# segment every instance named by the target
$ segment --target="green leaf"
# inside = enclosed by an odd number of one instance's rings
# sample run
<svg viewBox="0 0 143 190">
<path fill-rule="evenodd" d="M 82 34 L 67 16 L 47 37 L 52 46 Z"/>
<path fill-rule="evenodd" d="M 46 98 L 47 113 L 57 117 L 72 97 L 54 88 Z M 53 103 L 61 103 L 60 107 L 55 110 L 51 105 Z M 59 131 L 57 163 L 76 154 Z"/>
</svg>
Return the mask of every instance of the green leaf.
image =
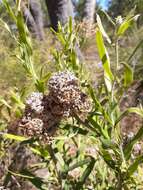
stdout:
<svg viewBox="0 0 143 190">
<path fill-rule="evenodd" d="M 131 66 L 126 63 L 122 63 L 124 67 L 124 86 L 127 87 L 133 82 L 133 69 L 130 67 Z"/>
<path fill-rule="evenodd" d="M 127 173 L 128 177 L 129 177 L 134 174 L 134 173 L 137 169 L 139 165 L 139 164 L 143 163 L 143 155 L 142 155 L 138 157 L 137 157 L 134 162 L 134 163 L 130 165 L 127 171 Z"/>
<path fill-rule="evenodd" d="M 97 123 L 92 117 L 88 117 L 88 120 L 92 125 L 96 130 L 97 128 L 98 134 L 99 134 L 103 136 L 107 139 L 109 139 L 110 138 L 107 130 L 105 129 L 107 128 L 104 128 Z"/>
<path fill-rule="evenodd" d="M 110 168 L 114 169 L 115 171 L 116 167 L 116 163 L 114 159 L 113 161 L 112 155 L 106 150 L 102 149 L 101 152 L 101 156 L 102 156 L 104 160 Z"/>
<path fill-rule="evenodd" d="M 129 62 L 135 54 L 140 47 L 142 47 L 143 41 L 142 39 L 137 45 L 129 57 L 127 62 L 129 63 Z"/>
<path fill-rule="evenodd" d="M 68 29 L 69 27 L 69 33 L 72 33 L 73 28 L 73 24 L 72 17 L 69 17 L 69 23 L 68 21 L 69 25 Z"/>
<path fill-rule="evenodd" d="M 88 90 L 90 95 L 94 102 L 96 108 L 100 108 L 98 109 L 102 110 L 102 107 L 100 103 L 97 99 L 95 93 L 95 92 L 91 85 L 88 85 Z"/>
<path fill-rule="evenodd" d="M 139 15 L 135 15 L 137 16 L 133 16 L 125 19 L 119 27 L 117 31 L 117 36 L 120 36 L 124 34 L 131 25 L 133 21 L 135 21 Z"/>
<path fill-rule="evenodd" d="M 28 139 L 22 136 L 19 136 L 11 134 L 6 133 L 8 134 L 3 134 L 4 138 L 5 138 L 18 141 L 24 141 Z"/>
<path fill-rule="evenodd" d="M 80 179 L 75 188 L 77 190 L 81 189 L 83 185 L 84 185 L 86 181 L 93 169 L 96 161 L 95 159 L 91 157 L 91 161 L 90 162 L 88 166 L 87 164 L 87 167 L 83 173 Z"/>
<path fill-rule="evenodd" d="M 104 148 L 105 149 L 109 149 L 107 148 L 113 149 L 117 147 L 117 146 L 113 141 L 109 139 L 105 139 L 101 137 L 100 139 L 101 139 L 102 145 Z"/>
<path fill-rule="evenodd" d="M 64 130 L 65 130 L 69 131 L 70 129 L 71 133 L 77 134 L 86 135 L 87 135 L 88 131 L 85 129 L 79 128 L 81 127 L 74 125 L 66 124 L 61 128 Z"/>
<path fill-rule="evenodd" d="M 112 82 L 114 78 L 110 68 L 110 61 L 106 48 L 104 44 L 104 42 L 101 31 L 98 29 L 97 28 L 96 35 L 96 41 L 99 54 L 101 60 L 103 65 L 104 71 L 104 78 L 105 82 L 108 92 L 111 92 L 112 88 Z"/>
<path fill-rule="evenodd" d="M 0 102 L 3 106 L 4 105 L 10 109 L 12 108 L 4 99 L 0 97 Z"/>
<path fill-rule="evenodd" d="M 74 168 L 83 167 L 81 166 L 86 165 L 90 163 L 91 162 L 91 158 L 87 158 L 87 159 L 80 161 L 67 168 L 63 171 L 62 170 L 62 175 L 65 175 L 66 174 L 70 171 L 76 169 Z"/>
<path fill-rule="evenodd" d="M 23 103 L 19 94 L 13 91 L 11 91 L 10 96 L 11 94 L 11 99 L 13 103 L 17 104 L 18 107 L 22 109 L 26 108 L 25 107 L 24 103 Z"/>
<path fill-rule="evenodd" d="M 102 10 L 100 10 L 103 14 L 104 12 L 104 14 L 112 25 L 115 27 L 116 24 L 115 23 L 113 20 L 106 11 Z"/>
<path fill-rule="evenodd" d="M 37 90 L 40 92 L 44 93 L 45 89 L 45 85 L 43 80 L 38 80 L 40 79 L 36 80 L 35 85 Z"/>
<path fill-rule="evenodd" d="M 41 190 L 45 190 L 47 189 L 43 188 L 44 183 L 41 178 L 38 177 L 33 174 L 29 171 L 25 169 L 21 171 L 20 174 L 26 177 L 23 178 L 25 178 L 33 184 L 37 189 Z"/>
<path fill-rule="evenodd" d="M 88 121 L 100 132 L 103 132 L 101 130 L 101 126 L 91 117 L 88 117 Z"/>
<path fill-rule="evenodd" d="M 31 176 L 27 175 L 14 172 L 15 171 L 8 170 L 9 173 L 15 176 L 16 176 L 29 179 L 33 179 L 33 176 Z"/>
<path fill-rule="evenodd" d="M 2 25 L 9 33 L 12 37 L 14 37 L 12 33 L 10 28 L 7 23 L 5 23 L 1 18 L 0 21 Z"/>
<path fill-rule="evenodd" d="M 10 6 L 7 0 L 4 0 L 2 1 L 7 10 L 7 11 L 13 20 L 16 22 L 16 18 L 13 11 Z"/>
<path fill-rule="evenodd" d="M 37 146 L 34 148 L 35 147 L 30 147 L 30 148 L 32 151 L 34 153 L 41 156 L 42 157 L 46 158 L 45 159 L 49 158 L 49 152 L 45 149 L 41 147 Z"/>
<path fill-rule="evenodd" d="M 143 109 L 141 109 L 136 107 L 132 107 L 128 109 L 123 112 L 116 121 L 115 124 L 115 126 L 126 116 L 130 113 L 135 113 L 140 116 L 143 117 Z"/>
<path fill-rule="evenodd" d="M 123 152 L 124 150 L 124 154 L 127 161 L 129 158 L 130 158 L 134 144 L 138 141 L 143 137 L 143 127 L 141 127 L 138 131 L 136 135 L 135 135 L 131 141 L 129 141 L 129 143 L 125 146 Z"/>
<path fill-rule="evenodd" d="M 48 81 L 48 80 L 51 76 L 51 72 L 48 73 L 42 77 L 42 81 L 44 82 Z"/>
<path fill-rule="evenodd" d="M 97 14 L 96 13 L 96 18 L 98 26 L 103 36 L 107 41 L 110 45 L 111 43 L 111 41 L 108 35 L 105 31 L 103 26 L 99 15 Z"/>
</svg>

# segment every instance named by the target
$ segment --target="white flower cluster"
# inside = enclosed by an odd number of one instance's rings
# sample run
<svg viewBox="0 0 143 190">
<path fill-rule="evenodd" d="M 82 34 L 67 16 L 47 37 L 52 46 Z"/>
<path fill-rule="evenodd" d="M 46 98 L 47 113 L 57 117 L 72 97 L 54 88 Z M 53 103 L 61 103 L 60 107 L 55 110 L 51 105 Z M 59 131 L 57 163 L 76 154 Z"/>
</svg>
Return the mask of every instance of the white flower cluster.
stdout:
<svg viewBox="0 0 143 190">
<path fill-rule="evenodd" d="M 28 106 L 29 104 L 29 107 L 33 110 L 38 113 L 41 113 L 43 111 L 44 107 L 42 106 L 43 94 L 38 92 L 34 92 L 27 98 L 26 103 Z"/>
<path fill-rule="evenodd" d="M 72 73 L 68 71 L 65 71 L 57 73 L 51 77 L 48 83 L 48 87 L 50 91 L 54 92 L 58 92 L 59 90 L 59 89 L 63 91 L 62 89 L 66 87 L 71 85 L 78 86 L 78 80 L 73 73 Z"/>
</svg>

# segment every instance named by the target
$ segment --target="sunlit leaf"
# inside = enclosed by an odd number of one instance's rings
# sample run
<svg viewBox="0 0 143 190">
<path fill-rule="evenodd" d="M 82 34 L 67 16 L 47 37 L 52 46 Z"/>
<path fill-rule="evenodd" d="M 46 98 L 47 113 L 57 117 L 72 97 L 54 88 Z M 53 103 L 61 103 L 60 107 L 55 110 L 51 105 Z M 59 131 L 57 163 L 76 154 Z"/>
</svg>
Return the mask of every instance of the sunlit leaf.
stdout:
<svg viewBox="0 0 143 190">
<path fill-rule="evenodd" d="M 97 28 L 96 33 L 96 41 L 99 54 L 101 60 L 103 65 L 104 71 L 104 78 L 106 86 L 108 91 L 111 92 L 112 88 L 112 86 L 113 78 L 114 78 L 110 68 L 110 60 L 106 49 L 104 43 L 101 31 Z"/>
<path fill-rule="evenodd" d="M 128 28 L 129 30 L 129 28 L 132 24 L 133 21 L 136 21 L 139 15 L 135 15 L 137 16 L 132 16 L 134 17 L 127 18 L 122 22 L 117 31 L 117 35 L 120 36 L 124 34 L 127 30 Z"/>
<path fill-rule="evenodd" d="M 28 139 L 22 136 L 15 135 L 6 133 L 7 134 L 3 134 L 4 138 L 5 138 L 18 141 L 24 141 Z"/>
<path fill-rule="evenodd" d="M 105 31 L 103 26 L 99 15 L 97 14 L 96 13 L 96 18 L 98 26 L 103 36 L 107 41 L 110 45 L 111 41 L 108 35 Z"/>
<path fill-rule="evenodd" d="M 32 147 L 29 148 L 32 150 L 33 154 L 34 153 L 41 156 L 41 157 L 48 158 L 49 158 L 49 154 L 47 150 L 38 146 L 34 148 Z"/>
<path fill-rule="evenodd" d="M 12 108 L 8 103 L 8 102 L 4 100 L 4 99 L 0 97 L 0 103 L 4 105 L 10 109 Z"/>
</svg>

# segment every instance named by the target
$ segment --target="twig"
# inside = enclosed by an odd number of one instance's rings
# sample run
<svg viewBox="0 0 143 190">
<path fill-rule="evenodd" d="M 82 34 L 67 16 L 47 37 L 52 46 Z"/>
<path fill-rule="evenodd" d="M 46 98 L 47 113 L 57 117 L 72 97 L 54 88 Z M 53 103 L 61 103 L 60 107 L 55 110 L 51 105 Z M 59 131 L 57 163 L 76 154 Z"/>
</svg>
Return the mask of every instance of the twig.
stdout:
<svg viewBox="0 0 143 190">
<path fill-rule="evenodd" d="M 57 159 L 53 150 L 52 146 L 50 145 L 47 146 L 48 150 L 49 154 L 50 154 L 51 158 L 52 159 L 55 166 L 55 169 L 57 174 L 58 180 L 61 186 L 62 186 L 62 181 L 60 173 L 58 170 L 57 165 Z"/>
</svg>

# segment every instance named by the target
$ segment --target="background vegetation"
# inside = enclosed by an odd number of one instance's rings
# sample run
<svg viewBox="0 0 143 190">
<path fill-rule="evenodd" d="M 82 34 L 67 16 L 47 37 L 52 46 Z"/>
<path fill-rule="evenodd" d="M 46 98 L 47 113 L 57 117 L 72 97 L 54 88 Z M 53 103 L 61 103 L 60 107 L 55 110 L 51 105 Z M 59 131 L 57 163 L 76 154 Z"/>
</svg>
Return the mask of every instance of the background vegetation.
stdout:
<svg viewBox="0 0 143 190">
<path fill-rule="evenodd" d="M 142 141 L 143 132 L 142 125 L 143 112 L 142 105 L 143 96 L 142 69 L 142 44 L 143 38 L 142 29 L 142 0 L 133 1 L 129 0 L 123 1 L 110 1 L 107 12 L 104 12 L 97 3 L 89 23 L 89 16 L 86 12 L 86 1 L 73 2 L 75 6 L 75 19 L 68 16 L 65 22 L 58 17 L 56 21 L 60 20 L 61 24 L 54 26 L 51 21 L 51 25 L 56 31 L 45 27 L 50 25 L 48 13 L 44 3 L 42 2 L 41 9 L 43 16 L 42 30 L 37 30 L 45 33 L 35 33 L 24 20 L 24 10 L 20 4 L 21 1 L 10 1 L 4 0 L 1 6 L 0 47 L 0 142 L 0 186 L 4 189 L 45 189 L 62 189 L 67 190 L 86 189 L 113 190 L 130 189 L 143 190 L 142 163 L 143 162 Z M 35 94 L 30 96 L 34 92 L 43 97 L 41 104 L 46 114 L 43 119 L 42 114 L 37 113 L 31 105 L 37 105 L 39 95 L 31 101 L 35 104 L 28 103 Z M 50 85 L 55 77 L 59 77 L 54 85 L 58 84 L 64 80 L 64 84 L 69 91 L 61 89 L 54 94 Z M 47 123 L 42 132 L 39 132 L 40 128 L 36 128 L 36 124 L 31 123 L 35 118 Z M 65 97 L 61 95 L 64 100 L 62 103 L 57 100 L 57 95 L 60 90 L 67 95 Z M 65 112 L 64 104 L 69 106 L 69 115 L 65 117 L 61 112 Z M 73 77 L 74 82 L 67 83 L 66 75 Z M 50 104 L 51 93 L 54 98 L 51 107 L 46 105 Z M 47 114 L 56 116 L 54 118 L 46 120 Z M 27 120 L 30 113 L 31 120 L 26 123 L 22 122 L 26 118 Z M 69 92 L 70 103 L 66 104 Z M 71 89 L 75 89 L 76 95 L 73 95 Z M 78 103 L 74 108 L 75 98 Z M 60 115 L 56 114 L 59 109 Z"/>
</svg>

